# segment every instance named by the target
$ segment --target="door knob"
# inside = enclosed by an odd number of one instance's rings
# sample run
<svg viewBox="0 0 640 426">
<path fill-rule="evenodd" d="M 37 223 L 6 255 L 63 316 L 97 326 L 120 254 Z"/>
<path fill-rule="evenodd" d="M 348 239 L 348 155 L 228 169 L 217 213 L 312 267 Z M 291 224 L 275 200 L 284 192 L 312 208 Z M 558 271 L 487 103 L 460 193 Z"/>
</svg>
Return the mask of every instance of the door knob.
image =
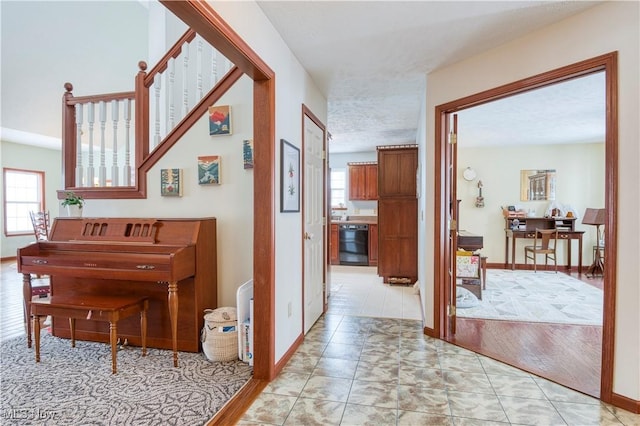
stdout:
<svg viewBox="0 0 640 426">
<path fill-rule="evenodd" d="M 311 240 L 313 238 L 313 234 L 311 234 L 307 232 L 305 232 L 304 235 L 304 239 L 307 240 Z"/>
</svg>

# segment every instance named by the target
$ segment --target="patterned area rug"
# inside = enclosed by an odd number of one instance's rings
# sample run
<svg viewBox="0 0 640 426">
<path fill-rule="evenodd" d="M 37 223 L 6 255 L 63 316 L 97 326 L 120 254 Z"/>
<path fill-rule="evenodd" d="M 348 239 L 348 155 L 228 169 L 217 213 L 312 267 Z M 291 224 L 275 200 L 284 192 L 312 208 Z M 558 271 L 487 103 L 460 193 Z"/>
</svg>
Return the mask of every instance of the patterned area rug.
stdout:
<svg viewBox="0 0 640 426">
<path fill-rule="evenodd" d="M 204 425 L 238 391 L 248 382 L 252 374 L 252 368 L 240 361 L 224 362 L 209 362 L 202 353 L 179 353 L 179 367 L 174 369 L 171 350 L 148 349 L 147 357 L 142 357 L 140 347 L 125 347 L 117 352 L 117 374 L 111 374 L 111 354 L 109 344 L 78 341 L 75 348 L 71 348 L 69 340 L 54 337 L 43 331 L 41 342 L 41 363 L 35 364 L 34 349 L 27 349 L 26 336 L 2 342 L 1 346 L 0 425 L 21 425 Z"/>
<path fill-rule="evenodd" d="M 486 289 L 482 291 L 482 300 L 478 300 L 475 295 L 463 288 L 457 286 L 457 316 L 467 318 L 495 319 L 517 321 L 594 325 L 602 325 L 603 291 L 563 273 L 501 270 L 488 269 Z"/>
</svg>

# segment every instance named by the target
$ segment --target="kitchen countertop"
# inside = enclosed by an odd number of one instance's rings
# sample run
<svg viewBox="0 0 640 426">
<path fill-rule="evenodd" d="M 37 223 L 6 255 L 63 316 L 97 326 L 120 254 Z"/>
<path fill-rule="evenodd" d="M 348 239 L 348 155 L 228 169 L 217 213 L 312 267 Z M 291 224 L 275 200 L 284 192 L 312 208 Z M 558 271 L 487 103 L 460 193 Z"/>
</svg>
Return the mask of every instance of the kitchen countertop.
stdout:
<svg viewBox="0 0 640 426">
<path fill-rule="evenodd" d="M 377 216 L 363 216 L 359 217 L 358 216 L 354 217 L 350 217 L 346 220 L 332 220 L 330 224 L 336 224 L 340 225 L 345 224 L 377 224 Z"/>
</svg>

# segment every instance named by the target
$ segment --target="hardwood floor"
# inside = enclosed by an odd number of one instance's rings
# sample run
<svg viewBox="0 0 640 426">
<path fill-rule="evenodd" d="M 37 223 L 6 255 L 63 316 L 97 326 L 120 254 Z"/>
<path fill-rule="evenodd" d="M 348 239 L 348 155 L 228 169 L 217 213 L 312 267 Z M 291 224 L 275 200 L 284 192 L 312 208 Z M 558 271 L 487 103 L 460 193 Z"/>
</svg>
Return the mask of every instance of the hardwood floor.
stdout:
<svg viewBox="0 0 640 426">
<path fill-rule="evenodd" d="M 456 327 L 456 335 L 451 338 L 449 342 L 540 376 L 580 392 L 599 398 L 600 388 L 602 344 L 602 326 L 594 326 L 539 323 L 457 318 Z M 572 274 L 575 278 L 601 289 L 603 277 L 589 278 L 584 275 Z"/>
</svg>

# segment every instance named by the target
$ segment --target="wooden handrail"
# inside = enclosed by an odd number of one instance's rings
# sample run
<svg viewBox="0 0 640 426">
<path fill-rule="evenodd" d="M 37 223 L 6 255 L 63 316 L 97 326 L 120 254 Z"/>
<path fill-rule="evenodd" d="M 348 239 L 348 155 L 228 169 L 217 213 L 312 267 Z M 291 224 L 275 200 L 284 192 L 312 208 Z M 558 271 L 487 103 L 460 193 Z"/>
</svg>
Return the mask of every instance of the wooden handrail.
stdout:
<svg viewBox="0 0 640 426">
<path fill-rule="evenodd" d="M 147 88 L 152 85 L 156 74 L 163 72 L 167 69 L 168 65 L 170 59 L 175 59 L 181 53 L 183 45 L 186 43 L 191 43 L 197 34 L 193 29 L 188 29 L 185 33 L 169 50 L 149 72 L 146 77 L 144 83 Z"/>
<path fill-rule="evenodd" d="M 189 28 L 147 74 L 147 63 L 141 60 L 138 64 L 139 70 L 135 78 L 135 90 L 130 92 L 120 92 L 74 97 L 72 93 L 73 87 L 71 83 L 66 83 L 63 98 L 63 124 L 62 128 L 64 189 L 57 191 L 58 198 L 62 199 L 67 191 L 72 191 L 88 199 L 123 199 L 146 198 L 146 173 L 206 112 L 207 108 L 218 100 L 244 74 L 234 65 L 200 100 L 153 149 L 151 145 L 150 112 L 150 90 L 159 74 L 168 69 L 168 65 L 172 59 L 177 59 L 183 51 L 184 45 L 193 41 L 197 35 L 195 30 Z M 133 123 L 133 139 L 132 152 L 134 156 L 131 166 L 132 171 L 135 175 L 135 181 L 129 186 L 95 186 L 76 186 L 86 184 L 86 176 L 75 175 L 83 171 L 76 168 L 79 163 L 78 139 L 83 123 L 82 117 L 78 117 L 80 122 L 76 124 L 76 110 L 78 105 L 96 104 L 101 102 L 115 103 L 133 99 L 134 112 Z M 75 183 L 80 178 L 83 183 Z"/>
<path fill-rule="evenodd" d="M 74 97 L 73 95 L 66 99 L 67 105 L 73 106 L 77 104 L 96 103 L 102 101 L 108 102 L 111 101 L 116 100 L 135 99 L 135 91 L 128 92 L 112 93 L 104 94 Z"/>
</svg>

